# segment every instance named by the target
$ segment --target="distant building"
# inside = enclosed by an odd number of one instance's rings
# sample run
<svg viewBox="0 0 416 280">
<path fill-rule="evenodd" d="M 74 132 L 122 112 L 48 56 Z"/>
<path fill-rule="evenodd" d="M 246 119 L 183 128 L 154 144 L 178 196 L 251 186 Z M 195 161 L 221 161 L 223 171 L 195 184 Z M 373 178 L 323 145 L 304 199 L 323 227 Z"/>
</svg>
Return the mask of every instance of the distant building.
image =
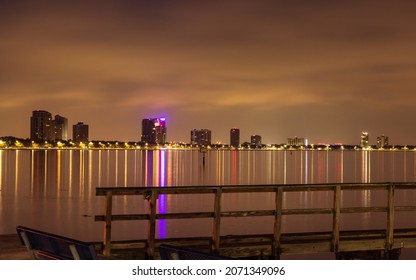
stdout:
<svg viewBox="0 0 416 280">
<path fill-rule="evenodd" d="M 73 125 L 73 141 L 77 143 L 83 142 L 84 143 L 88 142 L 89 140 L 89 127 L 88 125 L 83 123 L 84 122 L 78 122 L 77 124 Z"/>
<path fill-rule="evenodd" d="M 262 139 L 260 135 L 252 135 L 251 138 L 251 145 L 256 146 L 261 146 L 262 144 Z"/>
<path fill-rule="evenodd" d="M 149 118 L 147 119 L 143 119 L 142 122 L 142 128 L 141 141 L 150 144 L 159 144 L 164 145 L 166 142 L 167 127 L 166 126 L 166 119 L 164 118 Z"/>
<path fill-rule="evenodd" d="M 59 115 L 56 115 L 54 120 L 53 122 L 53 126 L 54 140 L 68 140 L 68 119 Z"/>
<path fill-rule="evenodd" d="M 297 146 L 295 147 L 304 146 L 306 145 L 306 141 L 305 138 L 300 138 L 296 137 L 294 138 L 288 138 L 287 141 L 287 145 L 292 146 Z"/>
<path fill-rule="evenodd" d="M 383 148 L 387 146 L 389 146 L 389 137 L 383 135 L 378 137 L 377 138 L 377 147 L 379 148 Z"/>
<path fill-rule="evenodd" d="M 362 132 L 361 136 L 360 145 L 361 147 L 365 148 L 369 146 L 369 136 L 368 132 Z"/>
<path fill-rule="evenodd" d="M 31 121 L 30 136 L 31 140 L 36 141 L 45 141 L 68 140 L 68 119 L 57 114 L 53 120 L 52 118 L 52 113 L 42 110 L 37 110 L 32 112 Z"/>
<path fill-rule="evenodd" d="M 240 130 L 237 128 L 232 128 L 230 131 L 230 146 L 236 148 L 238 148 L 240 145 Z"/>
<path fill-rule="evenodd" d="M 48 112 L 43 110 L 34 110 L 36 111 L 32 111 L 32 115 L 30 119 L 30 136 L 31 140 L 36 141 L 44 141 L 51 140 L 52 138 L 52 131 L 51 126 L 53 125 L 52 122 L 52 117 L 51 113 Z"/>
<path fill-rule="evenodd" d="M 211 145 L 211 130 L 207 129 L 198 129 L 200 130 L 195 129 L 191 131 L 191 143 L 192 145 L 207 146 Z"/>
</svg>

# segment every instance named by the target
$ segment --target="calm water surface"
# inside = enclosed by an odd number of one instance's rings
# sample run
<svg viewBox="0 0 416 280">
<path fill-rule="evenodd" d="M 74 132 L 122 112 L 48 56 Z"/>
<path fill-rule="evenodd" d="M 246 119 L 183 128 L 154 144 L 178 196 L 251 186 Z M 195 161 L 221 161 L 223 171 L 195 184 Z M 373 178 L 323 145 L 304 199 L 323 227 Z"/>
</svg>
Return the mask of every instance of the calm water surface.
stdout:
<svg viewBox="0 0 416 280">
<path fill-rule="evenodd" d="M 416 152 L 408 151 L 213 151 L 203 154 L 194 150 L 0 150 L 0 234 L 14 233 L 16 225 L 28 226 L 89 241 L 102 240 L 103 223 L 94 221 L 94 215 L 104 214 L 104 198 L 95 196 L 95 187 L 158 186 L 162 187 L 177 186 L 268 184 L 282 184 L 396 182 L 416 182 Z M 171 195 L 159 197 L 157 210 L 162 213 L 189 211 L 212 211 L 213 197 L 205 195 L 189 195 L 183 196 Z M 157 228 L 157 237 L 200 236 L 210 236 L 212 231 L 211 220 L 194 220 L 176 221 L 158 221 Z M 270 194 L 226 194 L 223 198 L 224 210 L 274 209 L 274 196 Z M 272 233 L 272 217 L 225 219 L 221 234 Z M 314 231 L 331 230 L 332 215 L 318 215 L 310 217 L 300 215 L 283 218 L 283 232 Z M 285 194 L 283 208 L 332 207 L 332 193 L 319 193 Z M 342 215 L 341 229 L 376 228 L 385 228 L 385 213 Z M 357 190 L 343 195 L 342 206 L 385 206 L 387 199 L 384 192 Z M 113 236 L 114 240 L 145 238 L 147 229 L 147 222 L 115 222 Z M 113 213 L 128 213 L 147 212 L 147 202 L 141 198 L 116 197 Z M 411 191 L 401 191 L 396 194 L 396 204 L 416 204 L 416 195 Z M 401 212 L 395 220 L 398 227 L 416 227 L 413 216 Z"/>
</svg>

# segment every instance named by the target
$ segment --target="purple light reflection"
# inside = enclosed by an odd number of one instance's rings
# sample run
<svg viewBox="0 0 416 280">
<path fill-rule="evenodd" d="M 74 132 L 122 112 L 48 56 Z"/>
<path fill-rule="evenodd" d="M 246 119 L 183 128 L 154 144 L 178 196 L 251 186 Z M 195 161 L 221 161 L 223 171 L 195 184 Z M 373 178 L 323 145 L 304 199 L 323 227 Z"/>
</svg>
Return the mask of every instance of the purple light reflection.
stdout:
<svg viewBox="0 0 416 280">
<path fill-rule="evenodd" d="M 160 157 L 159 164 L 159 186 L 161 187 L 165 187 L 166 185 L 166 151 L 164 150 L 160 150 L 159 153 L 159 159 Z M 158 213 L 163 214 L 167 213 L 167 200 L 166 195 L 159 195 L 159 196 L 157 204 L 158 209 Z M 167 232 L 167 227 L 166 220 L 158 220 L 157 224 L 158 234 L 158 238 L 166 238 Z"/>
</svg>

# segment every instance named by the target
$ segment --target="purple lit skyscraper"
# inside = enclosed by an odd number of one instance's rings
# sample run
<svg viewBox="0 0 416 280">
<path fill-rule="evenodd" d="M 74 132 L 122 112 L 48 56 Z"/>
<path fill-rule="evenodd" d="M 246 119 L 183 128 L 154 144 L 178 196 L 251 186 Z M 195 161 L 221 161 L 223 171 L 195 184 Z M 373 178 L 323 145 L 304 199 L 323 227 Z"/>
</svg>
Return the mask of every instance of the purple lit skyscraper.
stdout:
<svg viewBox="0 0 416 280">
<path fill-rule="evenodd" d="M 141 141 L 150 144 L 157 144 L 164 145 L 166 142 L 166 130 L 167 132 L 166 123 L 166 119 L 164 118 L 150 118 L 146 119 L 142 119 L 142 128 Z"/>
</svg>

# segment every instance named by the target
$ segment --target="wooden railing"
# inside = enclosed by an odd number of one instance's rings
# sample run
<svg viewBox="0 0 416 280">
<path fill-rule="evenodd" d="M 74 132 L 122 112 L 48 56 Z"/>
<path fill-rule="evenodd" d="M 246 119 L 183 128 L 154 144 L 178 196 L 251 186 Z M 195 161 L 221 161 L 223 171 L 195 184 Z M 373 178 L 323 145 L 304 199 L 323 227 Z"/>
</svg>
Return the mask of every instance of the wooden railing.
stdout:
<svg viewBox="0 0 416 280">
<path fill-rule="evenodd" d="M 112 244 L 111 234 L 113 221 L 132 220 L 148 220 L 148 226 L 146 248 L 148 257 L 152 258 L 155 254 L 156 226 L 156 220 L 173 219 L 212 218 L 212 252 L 219 252 L 221 236 L 221 218 L 226 217 L 274 216 L 274 223 L 272 241 L 272 256 L 279 259 L 282 249 L 282 215 L 332 214 L 332 226 L 330 251 L 336 253 L 340 251 L 340 215 L 348 213 L 366 213 L 383 212 L 387 213 L 384 238 L 386 251 L 392 249 L 394 242 L 394 230 L 395 212 L 404 211 L 416 211 L 416 206 L 395 206 L 395 190 L 416 189 L 416 183 L 380 183 L 378 184 L 334 184 L 290 185 L 264 185 L 242 186 L 222 186 L 168 187 L 108 187 L 96 189 L 96 196 L 106 196 L 105 214 L 96 216 L 95 221 L 104 221 L 104 248 L 103 252 L 106 256 L 111 254 Z M 172 194 L 214 194 L 213 211 L 205 212 L 179 213 L 157 213 L 156 204 L 159 195 L 169 195 Z M 223 211 L 222 196 L 227 193 L 274 193 L 274 210 L 239 211 Z M 326 208 L 283 209 L 283 194 L 290 192 L 321 192 L 328 191 L 333 192 L 333 200 L 332 207 Z M 341 207 L 341 193 L 352 190 L 382 190 L 387 192 L 387 205 L 383 206 L 359 207 Z M 120 215 L 112 213 L 113 196 L 142 196 L 148 200 L 148 214 L 124 214 Z"/>
</svg>

